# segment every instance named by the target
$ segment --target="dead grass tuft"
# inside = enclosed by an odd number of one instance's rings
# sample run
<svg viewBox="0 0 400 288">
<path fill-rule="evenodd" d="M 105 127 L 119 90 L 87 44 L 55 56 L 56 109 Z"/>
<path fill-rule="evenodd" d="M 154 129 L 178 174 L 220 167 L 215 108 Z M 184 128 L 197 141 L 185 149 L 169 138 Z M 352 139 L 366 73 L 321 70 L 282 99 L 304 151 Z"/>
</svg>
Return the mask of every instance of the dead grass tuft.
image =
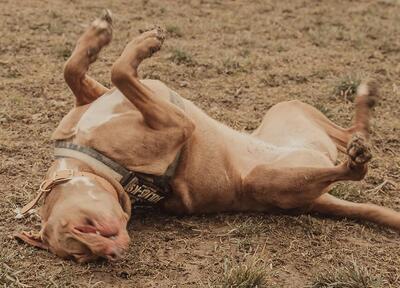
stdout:
<svg viewBox="0 0 400 288">
<path fill-rule="evenodd" d="M 239 60 L 235 57 L 226 57 L 222 62 L 219 68 L 218 69 L 218 73 L 221 74 L 232 75 L 239 72 L 246 72 L 246 70 L 243 64 L 239 62 Z"/>
<path fill-rule="evenodd" d="M 59 47 L 56 51 L 57 57 L 61 58 L 63 60 L 67 60 L 70 56 L 72 53 L 72 48 L 68 47 L 70 46 L 67 46 L 63 47 Z"/>
<path fill-rule="evenodd" d="M 357 76 L 346 76 L 338 80 L 337 84 L 335 85 L 334 90 L 333 92 L 335 96 L 343 98 L 346 100 L 353 102 L 356 95 L 357 88 L 360 84 L 361 82 L 361 78 Z"/>
<path fill-rule="evenodd" d="M 259 219 L 259 217 L 254 217 L 256 218 L 248 218 L 243 221 L 243 219 L 239 219 L 238 223 L 234 223 L 234 228 L 230 231 L 232 231 L 232 236 L 237 237 L 250 237 L 256 235 L 262 234 L 266 232 L 267 228 L 263 219 Z"/>
<path fill-rule="evenodd" d="M 174 37 L 179 38 L 183 36 L 183 34 L 179 26 L 173 25 L 167 25 L 166 28 L 166 30 L 171 37 Z"/>
<path fill-rule="evenodd" d="M 196 63 L 195 62 L 193 58 L 192 55 L 185 51 L 179 48 L 174 48 L 171 52 L 171 54 L 168 59 L 179 65 L 183 64 L 188 66 L 192 66 Z"/>
<path fill-rule="evenodd" d="M 353 261 L 344 266 L 337 268 L 326 270 L 317 276 L 310 287 L 313 288 L 370 288 L 381 287 L 381 281 L 380 277 L 372 275 L 370 271 L 364 266 L 362 266 Z"/>
<path fill-rule="evenodd" d="M 312 105 L 316 108 L 327 117 L 331 119 L 332 119 L 334 115 L 331 110 L 331 109 L 328 108 L 325 104 L 325 103 L 318 102 Z"/>
<path fill-rule="evenodd" d="M 235 265 L 226 260 L 224 264 L 224 272 L 222 282 L 222 287 L 227 288 L 257 288 L 266 287 L 267 268 L 265 263 L 260 259 L 252 255 L 246 263 Z"/>
<path fill-rule="evenodd" d="M 347 183 L 343 182 L 345 183 L 339 183 L 334 186 L 330 191 L 330 193 L 334 196 L 344 200 L 353 201 L 359 201 L 364 199 L 362 196 L 362 192 L 358 189 L 356 185 L 352 183 Z"/>
<path fill-rule="evenodd" d="M 17 271 L 11 267 L 7 264 L 6 263 L 8 262 L 16 256 L 15 253 L 11 252 L 3 247 L 4 248 L 0 248 L 0 287 L 31 287 L 31 286 L 24 284 L 22 280 L 21 281 L 19 275 L 21 271 Z"/>
</svg>

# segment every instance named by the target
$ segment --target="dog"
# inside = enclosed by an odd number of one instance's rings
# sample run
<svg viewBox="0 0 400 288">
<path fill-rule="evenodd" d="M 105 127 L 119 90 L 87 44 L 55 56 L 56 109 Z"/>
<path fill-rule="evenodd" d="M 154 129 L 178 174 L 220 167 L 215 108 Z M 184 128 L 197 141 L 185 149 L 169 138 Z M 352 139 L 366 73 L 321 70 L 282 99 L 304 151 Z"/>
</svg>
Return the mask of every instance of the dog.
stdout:
<svg viewBox="0 0 400 288">
<path fill-rule="evenodd" d="M 112 15 L 108 13 L 95 20 L 79 39 L 73 53 L 64 66 L 64 77 L 75 97 L 75 106 L 62 120 L 51 138 L 56 142 L 55 154 L 56 158 L 47 173 L 37 197 L 21 210 L 22 215 L 32 209 L 42 196 L 45 200 L 40 211 L 42 226 L 40 233 L 22 232 L 15 236 L 32 245 L 48 250 L 61 257 L 74 259 L 79 262 L 86 262 L 101 258 L 116 260 L 121 258 L 129 243 L 127 223 L 131 215 L 131 207 L 141 202 L 147 202 L 162 207 L 165 211 L 177 214 L 213 213 L 229 211 L 241 211 L 315 213 L 343 217 L 363 219 L 400 230 L 400 213 L 377 205 L 353 203 L 336 198 L 328 193 L 330 185 L 339 181 L 359 181 L 365 177 L 371 156 L 368 145 L 370 113 L 378 93 L 376 82 L 368 80 L 359 86 L 355 100 L 355 120 L 350 128 L 339 127 L 310 105 L 297 101 L 290 101 L 277 104 L 268 111 L 257 129 L 251 135 L 236 131 L 212 119 L 200 109 L 158 80 L 139 80 L 138 69 L 141 62 L 161 49 L 164 39 L 163 32 L 158 28 L 144 32 L 128 44 L 112 68 L 111 79 L 115 87 L 109 90 L 87 75 L 89 65 L 95 61 L 101 49 L 110 43 L 112 36 Z M 338 152 L 347 154 L 345 162 L 338 163 Z"/>
</svg>

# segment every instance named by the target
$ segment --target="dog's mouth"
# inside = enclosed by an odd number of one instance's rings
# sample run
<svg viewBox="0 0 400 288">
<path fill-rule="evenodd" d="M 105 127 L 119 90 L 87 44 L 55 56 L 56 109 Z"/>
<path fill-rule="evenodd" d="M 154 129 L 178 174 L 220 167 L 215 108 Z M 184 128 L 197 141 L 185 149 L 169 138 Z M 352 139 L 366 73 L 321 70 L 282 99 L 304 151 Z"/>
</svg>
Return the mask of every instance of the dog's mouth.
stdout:
<svg viewBox="0 0 400 288">
<path fill-rule="evenodd" d="M 76 250 L 70 254 L 79 262 L 87 262 L 97 258 L 104 258 L 113 261 L 121 259 L 128 246 L 129 241 L 129 237 L 125 228 L 121 226 L 121 228 L 113 222 L 105 222 L 108 224 L 102 224 L 92 221 L 92 225 L 77 225 L 71 229 L 71 233 L 75 241 L 79 242 L 82 249 Z"/>
</svg>

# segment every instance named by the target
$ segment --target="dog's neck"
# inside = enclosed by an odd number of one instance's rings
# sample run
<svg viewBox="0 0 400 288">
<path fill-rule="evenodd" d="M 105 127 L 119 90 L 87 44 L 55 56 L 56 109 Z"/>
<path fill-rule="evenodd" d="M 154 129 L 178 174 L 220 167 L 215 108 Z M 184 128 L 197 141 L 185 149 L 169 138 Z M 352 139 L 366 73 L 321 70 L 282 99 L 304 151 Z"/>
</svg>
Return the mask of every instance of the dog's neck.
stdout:
<svg viewBox="0 0 400 288">
<path fill-rule="evenodd" d="M 56 175 L 57 172 L 68 170 L 73 170 L 74 173 L 85 172 L 94 173 L 93 169 L 85 163 L 77 159 L 69 158 L 57 158 L 50 167 L 46 175 L 46 179 L 53 179 Z M 54 205 L 58 200 L 62 193 L 60 193 L 63 189 L 59 190 L 61 188 L 56 186 L 51 190 L 56 190 L 58 191 L 51 191 L 46 195 L 45 204 L 41 207 L 40 211 L 42 221 L 47 221 L 48 217 L 51 213 L 51 211 Z"/>
<path fill-rule="evenodd" d="M 49 170 L 47 174 L 47 179 L 53 179 L 57 173 L 62 173 L 66 171 L 70 171 L 72 172 L 70 181 L 74 181 L 75 177 L 81 177 L 82 181 L 90 183 L 90 182 L 94 182 L 101 185 L 104 189 L 112 194 L 119 200 L 119 193 L 114 185 L 105 178 L 101 176 L 93 169 L 89 165 L 82 161 L 77 159 L 69 158 L 60 158 L 55 160 L 55 161 Z"/>
<path fill-rule="evenodd" d="M 75 171 L 86 172 L 92 173 L 99 176 L 103 178 L 111 184 L 116 190 L 118 194 L 121 205 L 123 209 L 130 217 L 131 211 L 131 202 L 127 194 L 119 183 L 119 182 L 114 179 L 108 175 L 104 175 L 96 171 L 83 161 L 73 158 L 57 158 L 53 163 L 49 169 L 46 175 L 47 178 L 53 177 L 56 172 L 62 170 L 71 169 Z"/>
</svg>

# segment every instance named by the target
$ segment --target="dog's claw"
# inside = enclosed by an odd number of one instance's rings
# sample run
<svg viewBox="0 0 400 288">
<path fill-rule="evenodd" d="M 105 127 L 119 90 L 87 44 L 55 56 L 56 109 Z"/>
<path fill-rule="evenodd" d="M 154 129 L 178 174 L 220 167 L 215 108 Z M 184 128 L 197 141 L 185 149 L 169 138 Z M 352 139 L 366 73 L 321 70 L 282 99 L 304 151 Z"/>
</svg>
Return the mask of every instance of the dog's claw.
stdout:
<svg viewBox="0 0 400 288">
<path fill-rule="evenodd" d="M 157 36 L 156 36 L 162 44 L 165 41 L 166 37 L 166 31 L 160 27 L 159 26 L 156 28 L 157 32 Z"/>
<path fill-rule="evenodd" d="M 109 9 L 105 9 L 103 12 L 103 14 L 101 18 L 101 19 L 106 21 L 110 24 L 112 25 L 112 13 Z"/>
</svg>

